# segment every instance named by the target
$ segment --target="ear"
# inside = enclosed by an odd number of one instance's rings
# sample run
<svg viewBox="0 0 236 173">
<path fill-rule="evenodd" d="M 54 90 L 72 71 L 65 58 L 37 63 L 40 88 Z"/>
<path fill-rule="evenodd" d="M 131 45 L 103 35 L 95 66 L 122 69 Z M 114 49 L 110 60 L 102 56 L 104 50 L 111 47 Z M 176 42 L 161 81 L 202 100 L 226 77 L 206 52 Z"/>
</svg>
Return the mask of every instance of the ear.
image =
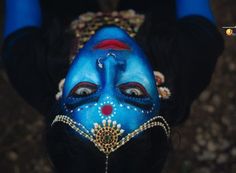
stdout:
<svg viewBox="0 0 236 173">
<path fill-rule="evenodd" d="M 156 79 L 156 85 L 158 90 L 159 96 L 161 99 L 169 99 L 171 95 L 171 94 L 170 90 L 166 87 L 163 86 L 163 85 L 165 82 L 165 77 L 162 73 L 158 71 L 154 71 L 155 81 Z"/>
</svg>

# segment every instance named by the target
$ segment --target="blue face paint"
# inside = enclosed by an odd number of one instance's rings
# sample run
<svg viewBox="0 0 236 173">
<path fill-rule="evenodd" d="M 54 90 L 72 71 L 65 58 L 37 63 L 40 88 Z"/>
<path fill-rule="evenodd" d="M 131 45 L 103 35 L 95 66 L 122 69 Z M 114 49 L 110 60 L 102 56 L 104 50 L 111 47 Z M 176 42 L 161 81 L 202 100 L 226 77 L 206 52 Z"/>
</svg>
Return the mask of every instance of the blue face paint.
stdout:
<svg viewBox="0 0 236 173">
<path fill-rule="evenodd" d="M 116 27 L 107 27 L 99 30 L 85 45 L 76 57 L 72 64 L 66 77 L 61 103 L 64 115 L 69 115 L 72 119 L 81 124 L 87 129 L 92 129 L 95 123 L 99 123 L 103 120 L 108 120 L 115 121 L 120 124 L 125 131 L 124 134 L 128 134 L 150 119 L 158 114 L 159 106 L 159 97 L 152 69 L 146 57 L 134 40 L 126 34 L 123 30 Z"/>
</svg>

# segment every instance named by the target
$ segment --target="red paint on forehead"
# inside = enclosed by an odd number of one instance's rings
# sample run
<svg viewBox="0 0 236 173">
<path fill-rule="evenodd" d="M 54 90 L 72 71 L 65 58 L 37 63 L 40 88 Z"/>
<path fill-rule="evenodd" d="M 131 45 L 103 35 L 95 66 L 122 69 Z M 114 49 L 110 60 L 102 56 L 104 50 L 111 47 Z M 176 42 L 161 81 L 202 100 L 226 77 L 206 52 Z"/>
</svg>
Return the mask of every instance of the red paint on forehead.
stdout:
<svg viewBox="0 0 236 173">
<path fill-rule="evenodd" d="M 96 49 L 106 49 L 121 50 L 130 50 L 130 47 L 128 45 L 121 41 L 113 39 L 108 39 L 110 40 L 105 40 L 100 42 L 96 45 L 93 47 Z"/>
</svg>

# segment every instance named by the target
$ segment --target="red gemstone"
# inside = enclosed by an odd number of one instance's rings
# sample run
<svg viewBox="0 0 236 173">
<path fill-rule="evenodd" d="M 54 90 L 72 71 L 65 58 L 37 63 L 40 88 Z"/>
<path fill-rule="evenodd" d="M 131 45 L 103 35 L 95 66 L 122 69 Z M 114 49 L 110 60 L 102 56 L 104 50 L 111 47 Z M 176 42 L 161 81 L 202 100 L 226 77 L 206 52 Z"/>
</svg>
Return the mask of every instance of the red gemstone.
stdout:
<svg viewBox="0 0 236 173">
<path fill-rule="evenodd" d="M 112 114 L 113 108 L 111 105 L 104 105 L 101 109 L 102 114 L 106 116 L 108 116 Z"/>
</svg>

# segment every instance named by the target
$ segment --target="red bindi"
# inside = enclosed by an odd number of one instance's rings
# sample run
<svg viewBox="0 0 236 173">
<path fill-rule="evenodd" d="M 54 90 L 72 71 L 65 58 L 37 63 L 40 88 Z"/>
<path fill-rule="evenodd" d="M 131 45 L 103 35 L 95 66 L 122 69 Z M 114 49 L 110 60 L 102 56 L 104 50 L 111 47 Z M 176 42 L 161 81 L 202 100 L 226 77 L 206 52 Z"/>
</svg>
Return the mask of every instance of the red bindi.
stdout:
<svg viewBox="0 0 236 173">
<path fill-rule="evenodd" d="M 104 105 L 101 109 L 102 114 L 105 116 L 110 116 L 112 114 L 113 108 L 111 105 Z"/>
</svg>

